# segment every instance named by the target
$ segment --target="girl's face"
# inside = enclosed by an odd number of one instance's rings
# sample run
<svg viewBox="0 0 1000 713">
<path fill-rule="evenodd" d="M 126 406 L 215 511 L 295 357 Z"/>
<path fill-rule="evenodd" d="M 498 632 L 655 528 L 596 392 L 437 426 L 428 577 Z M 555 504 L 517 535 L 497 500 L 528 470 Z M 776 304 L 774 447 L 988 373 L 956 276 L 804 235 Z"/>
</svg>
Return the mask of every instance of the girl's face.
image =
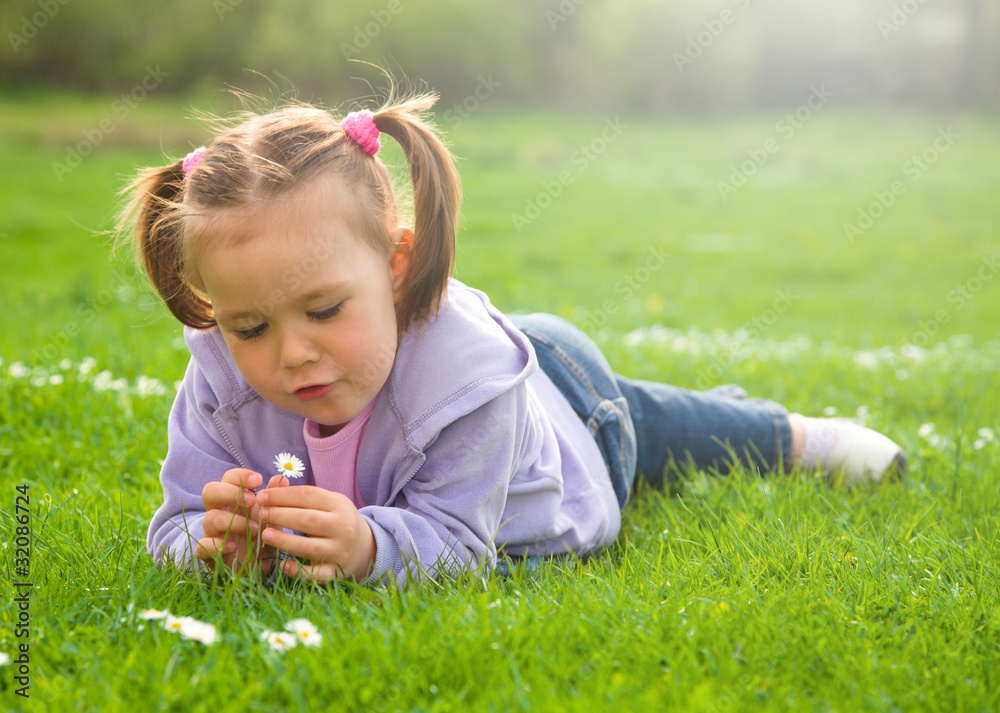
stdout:
<svg viewBox="0 0 1000 713">
<path fill-rule="evenodd" d="M 210 247 L 199 260 L 199 272 L 226 344 L 241 374 L 256 392 L 274 405 L 319 423 L 321 435 L 330 435 L 363 410 L 385 384 L 394 362 L 398 339 L 394 299 L 407 265 L 408 248 L 404 246 L 390 258 L 383 257 L 358 235 L 349 216 L 359 208 L 355 199 L 344 190 L 335 176 L 322 176 L 296 190 L 288 199 L 250 214 L 244 211 L 213 220 L 210 225 L 218 247 Z M 399 227 L 392 237 L 401 241 L 407 231 Z M 226 238 L 241 231 L 236 245 Z"/>
</svg>

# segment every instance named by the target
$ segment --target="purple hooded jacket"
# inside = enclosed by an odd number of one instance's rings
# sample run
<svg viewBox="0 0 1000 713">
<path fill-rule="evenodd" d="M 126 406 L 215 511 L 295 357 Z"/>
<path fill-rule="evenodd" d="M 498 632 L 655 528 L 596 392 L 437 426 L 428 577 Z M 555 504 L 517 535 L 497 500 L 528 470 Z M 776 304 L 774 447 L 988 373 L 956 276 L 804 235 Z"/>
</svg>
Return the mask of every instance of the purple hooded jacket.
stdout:
<svg viewBox="0 0 1000 713">
<path fill-rule="evenodd" d="M 436 572 L 495 565 L 498 546 L 514 556 L 593 552 L 615 540 L 620 527 L 620 512 L 606 468 L 595 441 L 559 391 L 539 368 L 530 341 L 478 291 L 452 279 L 439 313 L 413 323 L 402 336 L 390 375 L 376 402 L 361 443 L 357 463 L 358 486 L 367 506 L 359 509 L 374 533 L 378 555 L 369 582 L 377 582 L 391 572 L 399 583 Z M 305 478 L 295 484 L 314 484 L 303 434 L 303 418 L 263 400 L 240 375 L 218 330 L 184 330 L 192 356 L 168 421 L 168 452 L 160 474 L 165 500 L 153 517 L 147 537 L 148 550 L 159 564 L 164 554 L 179 564 L 195 562 L 194 549 L 202 534 L 202 488 L 232 467 L 245 467 L 270 478 L 276 453 L 291 452 L 306 462 Z"/>
</svg>

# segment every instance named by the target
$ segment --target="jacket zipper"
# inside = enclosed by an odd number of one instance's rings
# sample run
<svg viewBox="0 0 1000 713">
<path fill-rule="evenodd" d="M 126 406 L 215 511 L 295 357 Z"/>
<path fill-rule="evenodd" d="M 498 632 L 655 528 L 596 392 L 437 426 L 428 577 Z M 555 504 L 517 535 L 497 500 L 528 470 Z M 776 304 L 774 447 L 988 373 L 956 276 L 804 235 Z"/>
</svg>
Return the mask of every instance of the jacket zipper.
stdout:
<svg viewBox="0 0 1000 713">
<path fill-rule="evenodd" d="M 242 468 L 251 469 L 248 463 L 245 462 L 240 456 L 228 432 L 220 421 L 219 413 L 217 411 L 213 413 L 213 420 L 218 430 L 224 439 L 229 450 Z"/>
<path fill-rule="evenodd" d="M 407 475 L 391 492 L 388 502 L 391 503 L 414 476 L 419 469 L 423 465 L 423 461 L 420 461 Z M 423 460 L 427 459 L 425 455 Z"/>
</svg>

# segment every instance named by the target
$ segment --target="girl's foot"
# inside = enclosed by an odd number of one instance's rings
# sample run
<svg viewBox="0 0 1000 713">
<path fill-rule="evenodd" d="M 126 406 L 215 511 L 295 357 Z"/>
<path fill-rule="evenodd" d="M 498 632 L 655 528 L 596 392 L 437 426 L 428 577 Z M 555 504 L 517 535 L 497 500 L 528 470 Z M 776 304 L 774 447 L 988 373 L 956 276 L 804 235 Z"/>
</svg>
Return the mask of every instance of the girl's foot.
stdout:
<svg viewBox="0 0 1000 713">
<path fill-rule="evenodd" d="M 795 464 L 807 468 L 818 468 L 828 475 L 835 475 L 842 472 L 846 481 L 853 484 L 868 481 L 879 482 L 884 478 L 899 478 L 905 473 L 907 458 L 900 446 L 884 435 L 847 419 L 825 419 L 804 417 L 799 414 L 793 414 L 788 417 L 793 430 L 793 450 L 795 454 Z"/>
</svg>

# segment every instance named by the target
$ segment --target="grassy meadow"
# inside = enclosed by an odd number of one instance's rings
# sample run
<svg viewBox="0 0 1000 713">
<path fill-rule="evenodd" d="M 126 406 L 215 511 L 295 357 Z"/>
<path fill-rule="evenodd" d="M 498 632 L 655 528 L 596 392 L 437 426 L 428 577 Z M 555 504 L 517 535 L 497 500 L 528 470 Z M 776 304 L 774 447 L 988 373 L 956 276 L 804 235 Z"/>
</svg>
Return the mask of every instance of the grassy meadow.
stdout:
<svg viewBox="0 0 1000 713">
<path fill-rule="evenodd" d="M 181 156 L 210 137 L 193 115 L 205 103 L 151 98 L 124 112 L 111 98 L 40 94 L 0 98 L 0 321 L 0 529 L 4 552 L 0 590 L 0 650 L 13 660 L 0 670 L 4 709 L 65 711 L 260 711 L 317 709 L 392 711 L 675 709 L 724 713 L 733 710 L 996 710 L 1000 705 L 1000 227 L 1000 126 L 995 117 L 824 106 L 792 122 L 781 111 L 721 119 L 664 119 L 506 112 L 488 105 L 470 115 L 441 114 L 464 180 L 465 200 L 456 274 L 507 311 L 550 310 L 585 326 L 620 373 L 698 388 L 732 382 L 802 413 L 859 417 L 902 443 L 911 457 L 905 481 L 850 490 L 803 471 L 779 476 L 689 474 L 671 493 L 640 487 L 625 511 L 622 533 L 611 550 L 587 561 L 564 561 L 506 578 L 477 576 L 389 591 L 285 584 L 272 589 L 224 578 L 214 582 L 154 567 L 145 550 L 146 527 L 161 498 L 157 472 L 166 447 L 166 415 L 188 359 L 180 328 L 137 276 L 127 250 L 110 257 L 109 240 L 120 189 L 136 168 Z M 275 652 L 259 636 L 299 617 L 315 623 L 323 645 Z M 139 615 L 152 607 L 215 625 L 215 644 L 190 641 Z M 30 493 L 30 573 L 17 572 L 16 487 Z M 30 700 L 16 695 L 18 643 L 30 643 Z M 19 582 L 31 581 L 29 638 L 17 638 Z"/>
</svg>

